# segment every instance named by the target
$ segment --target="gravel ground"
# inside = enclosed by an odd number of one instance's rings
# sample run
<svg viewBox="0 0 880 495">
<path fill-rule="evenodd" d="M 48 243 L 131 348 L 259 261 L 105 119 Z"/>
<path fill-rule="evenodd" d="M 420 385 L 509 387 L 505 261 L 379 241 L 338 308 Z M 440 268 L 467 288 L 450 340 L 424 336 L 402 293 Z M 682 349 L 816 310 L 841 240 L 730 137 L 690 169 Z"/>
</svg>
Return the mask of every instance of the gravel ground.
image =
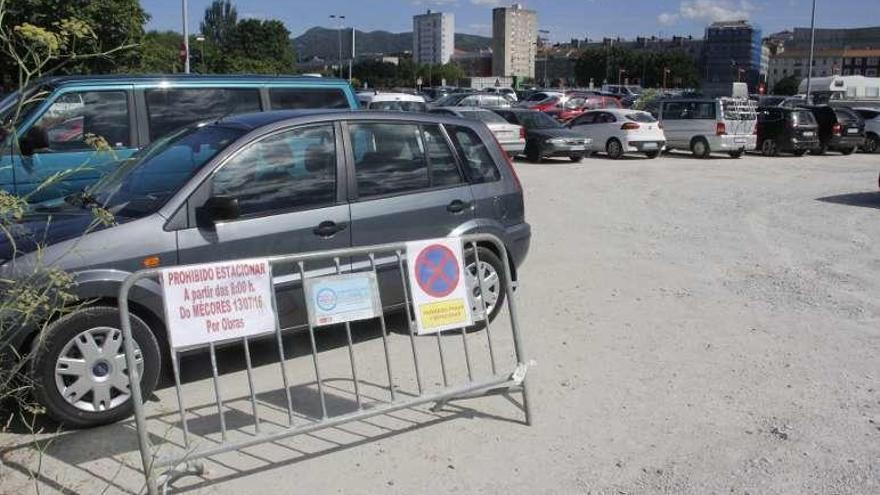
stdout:
<svg viewBox="0 0 880 495">
<path fill-rule="evenodd" d="M 533 227 L 532 251 L 521 273 L 520 310 L 529 355 L 539 363 L 532 371 L 534 426 L 524 426 L 520 411 L 500 397 L 475 400 L 440 412 L 408 411 L 335 430 L 219 457 L 209 464 L 206 479 L 188 478 L 176 485 L 190 493 L 311 493 L 770 494 L 880 494 L 880 304 L 875 296 L 880 290 L 876 219 L 880 203 L 877 186 L 878 156 L 719 159 L 699 160 L 675 154 L 657 159 L 561 161 L 516 165 L 527 194 L 527 217 Z M 85 432 L 63 433 L 44 451 L 40 493 L 138 492 L 141 481 L 132 467 L 140 461 L 129 423 Z M 0 492 L 21 494 L 35 491 L 26 474 L 36 466 L 29 435 L 0 436 L 0 442 L 21 445 L 2 456 Z M 152 433 L 174 440 L 173 417 L 173 389 L 162 390 L 151 411 L 160 421 Z M 345 377 L 347 350 L 332 343 L 324 354 L 328 376 Z M 277 400 L 276 368 L 266 364 L 256 371 L 262 400 Z M 186 395 L 190 404 L 209 404 L 211 382 L 195 375 Z M 408 337 L 392 336 L 392 355 L 401 371 L 406 368 Z M 381 352 L 381 339 L 368 327 L 358 353 Z M 342 385 L 332 406 L 344 411 L 352 403 Z M 366 365 L 365 378 L 381 383 L 383 368 Z M 309 370 L 307 355 L 293 361 L 293 373 Z M 472 352 L 479 353 L 481 335 L 471 335 Z M 421 340 L 419 349 L 427 354 L 436 342 Z M 509 342 L 500 340 L 499 353 L 509 354 Z M 272 349 L 256 349 L 269 363 Z M 296 337 L 289 345 L 300 349 L 306 341 Z M 400 389 L 412 389 L 412 381 L 401 378 Z M 446 337 L 445 346 L 455 346 L 461 338 Z M 197 356 L 188 364 L 194 368 L 206 362 Z M 204 424 L 210 425 L 210 408 L 204 408 Z M 383 391 L 364 388 L 365 394 L 377 396 Z M 243 388 L 241 372 L 230 375 Z M 440 383 L 437 374 L 426 377 L 430 384 Z"/>
</svg>

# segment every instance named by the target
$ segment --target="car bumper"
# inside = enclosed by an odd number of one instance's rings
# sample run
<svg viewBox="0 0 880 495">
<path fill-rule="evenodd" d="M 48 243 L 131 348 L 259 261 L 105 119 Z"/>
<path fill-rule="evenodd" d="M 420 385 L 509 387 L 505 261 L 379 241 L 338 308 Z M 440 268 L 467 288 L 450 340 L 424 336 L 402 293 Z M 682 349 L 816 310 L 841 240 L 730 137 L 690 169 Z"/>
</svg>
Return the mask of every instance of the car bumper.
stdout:
<svg viewBox="0 0 880 495">
<path fill-rule="evenodd" d="M 507 153 L 511 155 L 515 155 L 519 154 L 523 152 L 525 148 L 525 141 L 509 141 L 507 142 L 502 142 L 500 143 L 503 150 Z"/>
<path fill-rule="evenodd" d="M 833 136 L 829 142 L 829 148 L 835 149 L 846 148 L 856 148 L 864 145 L 865 139 L 861 134 L 856 136 Z"/>
<path fill-rule="evenodd" d="M 717 137 L 710 144 L 710 148 L 714 151 L 722 151 L 753 150 L 757 148 L 757 136 L 753 135 L 726 135 Z"/>
<path fill-rule="evenodd" d="M 506 228 L 506 235 L 507 239 L 506 246 L 511 262 L 515 268 L 519 268 L 523 263 L 530 249 L 531 233 L 531 228 L 529 224 L 524 222 L 516 225 L 510 226 Z"/>
<path fill-rule="evenodd" d="M 814 139 L 800 139 L 792 138 L 787 147 L 788 150 L 795 151 L 810 150 L 819 147 L 820 142 L 819 142 L 818 138 Z"/>
<path fill-rule="evenodd" d="M 631 152 L 645 152 L 662 151 L 666 145 L 666 141 L 662 140 L 641 140 L 637 141 L 628 141 L 626 144 L 626 151 Z"/>
<path fill-rule="evenodd" d="M 571 144 L 556 144 L 544 143 L 542 150 L 542 156 L 548 157 L 567 156 L 586 153 L 593 141 L 589 140 L 584 144 L 575 145 Z"/>
</svg>

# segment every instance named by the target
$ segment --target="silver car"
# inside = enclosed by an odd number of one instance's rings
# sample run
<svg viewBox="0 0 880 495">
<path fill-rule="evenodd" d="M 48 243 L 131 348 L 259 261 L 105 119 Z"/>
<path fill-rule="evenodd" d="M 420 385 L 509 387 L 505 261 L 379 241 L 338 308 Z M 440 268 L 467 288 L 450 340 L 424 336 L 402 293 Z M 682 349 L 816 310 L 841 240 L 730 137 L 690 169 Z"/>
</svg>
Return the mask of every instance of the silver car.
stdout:
<svg viewBox="0 0 880 495">
<path fill-rule="evenodd" d="M 678 149 L 689 150 L 698 158 L 708 158 L 712 152 L 726 153 L 735 158 L 741 157 L 744 152 L 756 149 L 757 143 L 756 127 L 757 123 L 757 114 L 755 104 L 748 100 L 731 98 L 720 98 L 716 99 L 675 99 L 661 100 L 650 108 L 661 124 L 667 139 L 667 149 Z"/>
<path fill-rule="evenodd" d="M 526 143 L 525 131 L 523 127 L 515 124 L 510 123 L 494 112 L 480 107 L 442 107 L 433 109 L 432 108 L 431 113 L 450 115 L 462 118 L 477 120 L 483 122 L 493 134 L 498 141 L 502 148 L 508 155 L 513 156 L 519 155 L 524 151 Z"/>
<path fill-rule="evenodd" d="M 522 188 L 511 165 L 486 127 L 472 120 L 406 112 L 333 112 L 287 111 L 233 116 L 185 128 L 158 140 L 89 191 L 71 195 L 63 201 L 36 206 L 15 232 L 15 240 L 0 235 L 0 279 L 26 277 L 28 265 L 39 257 L 72 274 L 76 299 L 83 302 L 62 318 L 47 323 L 23 326 L 7 337 L 13 350 L 26 354 L 39 330 L 42 344 L 28 368 L 37 399 L 55 419 L 76 427 L 96 426 L 125 418 L 131 411 L 130 391 L 123 361 L 116 299 L 125 276 L 146 266 L 169 266 L 324 250 L 472 233 L 493 233 L 504 241 L 512 264 L 507 268 L 490 246 L 477 246 L 481 270 L 491 282 L 473 295 L 476 301 L 486 301 L 489 319 L 496 317 L 504 302 L 504 271 L 509 269 L 514 277 L 529 248 L 530 226 L 525 222 Z M 130 293 L 133 339 L 142 367 L 142 390 L 146 396 L 151 393 L 165 364 L 161 348 L 165 335 L 161 285 L 145 280 Z M 278 314 L 281 328 L 293 330 L 306 328 L 299 274 L 274 272 L 278 295 Z M 396 259 L 376 260 L 382 302 L 387 310 L 402 309 L 405 301 Z M 96 204 L 113 213 L 116 223 L 87 231 Z M 334 272 L 340 261 L 332 262 L 310 264 L 304 275 Z M 345 258 L 342 271 L 363 270 L 370 262 Z M 465 252 L 468 274 L 477 274 L 476 255 Z M 478 291 L 475 275 L 470 290 Z"/>
</svg>

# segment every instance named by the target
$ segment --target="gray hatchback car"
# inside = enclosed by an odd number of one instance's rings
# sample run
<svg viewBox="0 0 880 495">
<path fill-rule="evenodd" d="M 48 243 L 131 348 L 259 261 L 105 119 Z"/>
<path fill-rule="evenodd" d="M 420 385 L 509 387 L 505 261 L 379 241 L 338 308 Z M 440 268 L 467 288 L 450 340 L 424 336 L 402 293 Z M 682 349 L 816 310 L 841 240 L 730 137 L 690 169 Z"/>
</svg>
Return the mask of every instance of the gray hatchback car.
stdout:
<svg viewBox="0 0 880 495">
<path fill-rule="evenodd" d="M 119 286 L 128 275 L 148 265 L 167 266 L 349 247 L 480 232 L 495 234 L 504 241 L 511 258 L 513 279 L 530 246 L 530 226 L 525 222 L 522 188 L 512 166 L 486 126 L 478 121 L 432 115 L 375 112 L 301 111 L 249 114 L 191 126 L 158 140 L 88 191 L 37 207 L 22 225 L 17 240 L 17 257 L 8 242 L 0 240 L 0 276 L 14 276 L 35 258 L 36 238 L 48 245 L 41 255 L 76 276 L 75 296 L 89 304 L 49 324 L 29 369 L 38 399 L 55 419 L 72 426 L 86 427 L 117 421 L 131 413 L 116 299 Z M 132 290 L 133 329 L 146 394 L 154 388 L 167 355 L 160 284 L 147 280 Z M 499 256 L 487 246 L 479 248 L 480 268 L 468 257 L 466 271 L 478 302 L 485 297 L 492 318 L 502 309 L 504 292 Z M 281 297 L 282 290 L 301 291 L 298 273 L 274 273 L 282 329 L 303 329 L 306 319 L 301 297 Z M 404 295 L 395 260 L 385 260 L 378 271 L 382 300 L 388 310 L 402 308 Z M 102 205 L 115 215 L 117 224 L 83 234 L 95 205 Z M 14 337 L 18 350 L 31 349 L 37 330 L 23 327 Z M 475 281 L 478 267 L 489 282 L 480 294 Z M 314 266 L 314 275 L 334 268 L 329 266 Z M 343 268 L 359 269 L 357 259 Z"/>
</svg>

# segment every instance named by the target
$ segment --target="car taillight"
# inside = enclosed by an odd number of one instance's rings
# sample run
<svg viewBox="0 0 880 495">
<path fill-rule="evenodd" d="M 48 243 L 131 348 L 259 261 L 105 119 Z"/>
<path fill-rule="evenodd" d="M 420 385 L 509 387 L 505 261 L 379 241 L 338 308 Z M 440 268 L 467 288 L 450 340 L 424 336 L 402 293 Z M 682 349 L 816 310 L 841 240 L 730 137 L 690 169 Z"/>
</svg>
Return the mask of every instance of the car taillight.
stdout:
<svg viewBox="0 0 880 495">
<path fill-rule="evenodd" d="M 841 135 L 842 133 L 842 127 L 839 123 L 835 123 L 832 128 L 832 133 L 835 135 Z"/>
<path fill-rule="evenodd" d="M 632 122 L 626 122 L 628 123 L 624 123 L 621 127 L 621 130 L 625 130 L 628 131 L 632 130 L 636 130 L 640 128 L 640 124 Z"/>
<path fill-rule="evenodd" d="M 508 167 L 514 179 L 515 184 L 518 191 L 522 192 L 523 188 L 514 166 L 511 157 L 503 148 L 495 135 L 491 134 L 497 146 L 499 151 L 505 159 L 508 165 Z M 524 129 L 522 132 L 524 135 Z"/>
<path fill-rule="evenodd" d="M 724 122 L 720 122 L 716 123 L 716 135 L 721 136 L 727 134 L 726 131 L 726 126 Z"/>
<path fill-rule="evenodd" d="M 519 129 L 519 133 L 520 139 L 526 140 L 526 131 L 524 127 L 520 127 Z"/>
</svg>

